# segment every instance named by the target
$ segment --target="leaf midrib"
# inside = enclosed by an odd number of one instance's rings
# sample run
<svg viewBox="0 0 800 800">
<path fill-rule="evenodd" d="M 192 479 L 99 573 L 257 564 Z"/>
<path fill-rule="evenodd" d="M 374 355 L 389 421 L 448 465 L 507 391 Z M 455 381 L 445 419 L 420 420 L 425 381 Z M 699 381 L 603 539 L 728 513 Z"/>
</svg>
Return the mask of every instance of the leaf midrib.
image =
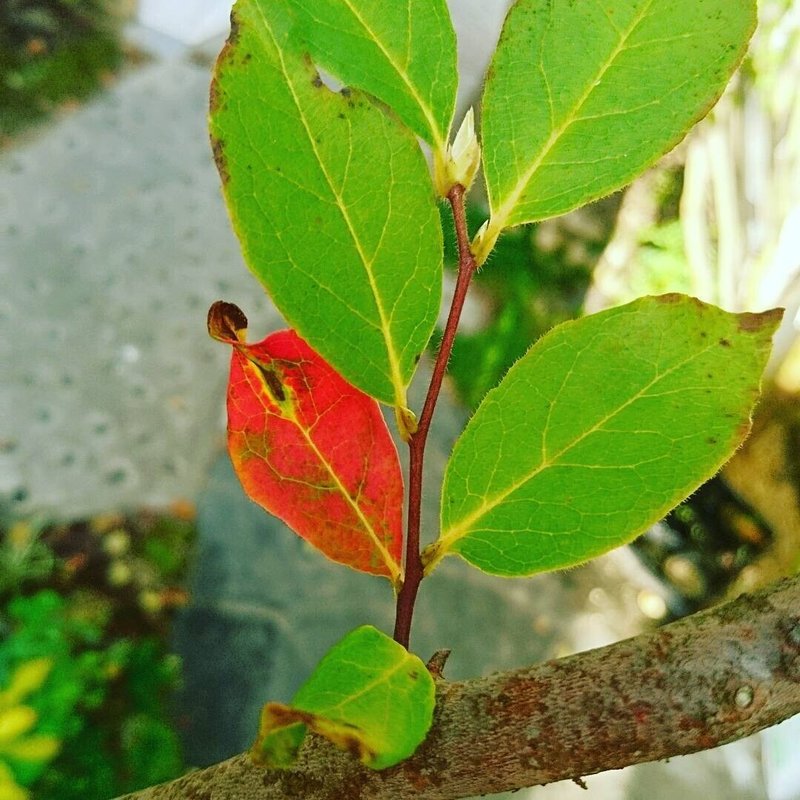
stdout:
<svg viewBox="0 0 800 800">
<path fill-rule="evenodd" d="M 596 88 L 599 82 L 623 50 L 629 38 L 649 12 L 655 0 L 649 0 L 627 29 L 619 33 L 620 37 L 618 44 L 600 68 L 586 90 L 566 116 L 559 127 L 553 130 L 539 152 L 534 158 L 529 167 L 519 179 L 498 210 L 491 215 L 490 227 L 498 232 L 506 227 L 506 223 L 531 179 L 541 166 L 547 156 L 572 124 L 578 120 L 578 114 Z"/>
<path fill-rule="evenodd" d="M 391 582 L 396 585 L 401 578 L 402 569 L 389 552 L 358 504 L 351 496 L 331 464 L 316 445 L 311 436 L 308 428 L 302 424 L 297 415 L 293 403 L 288 403 L 281 409 L 281 413 L 276 415 L 262 399 L 261 403 L 267 414 L 277 416 L 294 424 L 305 440 L 307 444 L 331 477 L 339 492 L 344 498 L 356 515 L 389 570 Z M 248 369 L 245 374 L 255 374 L 261 388 L 270 398 L 271 396 L 257 367 L 255 371 Z M 247 356 L 242 354 L 249 363 Z"/>
<path fill-rule="evenodd" d="M 354 511 L 387 567 L 390 573 L 390 580 L 396 585 L 401 578 L 402 571 L 399 565 L 387 549 L 377 534 L 368 518 L 364 514 L 360 506 L 351 496 L 330 463 L 317 447 L 310 435 L 309 431 L 303 426 L 292 412 L 290 419 L 295 424 L 314 453 L 331 476 L 340 492 Z"/>
<path fill-rule="evenodd" d="M 269 35 L 280 62 L 280 67 L 317 162 L 351 237 L 368 280 L 380 321 L 380 329 L 386 348 L 390 371 L 390 381 L 394 390 L 394 402 L 397 407 L 404 408 L 406 404 L 405 385 L 400 367 L 400 361 L 395 345 L 389 320 L 383 305 L 373 270 L 373 262 L 367 257 L 342 198 L 335 188 L 333 182 L 319 153 L 315 139 L 310 129 L 300 101 L 296 93 L 279 44 L 266 16 L 261 7 L 257 6 L 258 12 Z"/>
<path fill-rule="evenodd" d="M 437 150 L 443 153 L 445 149 L 445 144 L 438 130 L 438 125 L 431 108 L 419 93 L 416 86 L 395 60 L 390 52 L 383 44 L 378 35 L 363 18 L 357 9 L 350 0 L 344 0 L 344 2 L 367 34 L 371 37 L 390 65 L 405 84 L 424 116 L 434 140 L 433 144 Z M 409 20 L 409 38 L 411 33 Z"/>
<path fill-rule="evenodd" d="M 314 713 L 324 716 L 336 711 L 344 711 L 347 705 L 362 697 L 382 684 L 388 683 L 394 675 L 404 669 L 409 662 L 413 663 L 413 659 L 410 654 L 405 654 L 396 664 L 389 669 L 383 671 L 367 684 L 363 686 L 356 692 L 349 694 L 338 702 Z M 348 662 L 343 660 L 343 663 L 353 663 L 357 667 L 363 666 L 353 662 Z"/>
<path fill-rule="evenodd" d="M 439 552 L 447 552 L 453 543 L 471 533 L 473 524 L 492 511 L 516 491 L 547 469 L 557 465 L 560 459 L 587 437 L 596 432 L 604 425 L 632 404 L 643 398 L 648 390 L 675 371 L 682 369 L 693 360 L 700 357 L 714 347 L 710 345 L 686 359 L 657 375 L 628 400 L 594 424 L 560 451 L 549 458 L 544 460 L 534 469 L 512 484 L 505 490 L 500 491 L 490 499 L 485 500 L 479 508 L 448 528 L 447 532 L 443 533 L 436 545 Z"/>
</svg>

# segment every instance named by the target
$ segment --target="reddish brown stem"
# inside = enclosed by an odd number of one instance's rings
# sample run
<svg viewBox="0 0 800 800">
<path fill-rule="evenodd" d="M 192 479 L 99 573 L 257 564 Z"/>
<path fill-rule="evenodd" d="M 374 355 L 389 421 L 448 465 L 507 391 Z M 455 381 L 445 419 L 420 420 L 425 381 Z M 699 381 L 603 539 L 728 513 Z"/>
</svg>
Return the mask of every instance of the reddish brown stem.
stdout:
<svg viewBox="0 0 800 800">
<path fill-rule="evenodd" d="M 433 370 L 431 380 L 416 431 L 409 440 L 410 459 L 409 469 L 408 516 L 406 535 L 405 575 L 403 585 L 397 599 L 394 639 L 408 649 L 414 607 L 420 583 L 423 577 L 423 567 L 420 555 L 420 526 L 424 453 L 430 426 L 453 345 L 463 307 L 472 277 L 477 268 L 470 246 L 465 207 L 465 188 L 460 185 L 454 185 L 446 197 L 451 205 L 457 237 L 459 257 L 457 281 L 452 302 Z"/>
</svg>

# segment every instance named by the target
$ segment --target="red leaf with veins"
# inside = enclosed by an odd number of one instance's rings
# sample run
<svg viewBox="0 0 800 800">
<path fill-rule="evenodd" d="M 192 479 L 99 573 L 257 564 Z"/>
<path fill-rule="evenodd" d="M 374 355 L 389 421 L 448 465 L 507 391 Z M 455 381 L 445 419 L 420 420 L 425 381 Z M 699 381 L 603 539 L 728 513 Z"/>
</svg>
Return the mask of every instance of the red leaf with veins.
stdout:
<svg viewBox="0 0 800 800">
<path fill-rule="evenodd" d="M 237 475 L 249 497 L 276 516 L 331 559 L 362 571 L 387 577 L 398 587 L 401 581 L 403 484 L 397 452 L 377 402 L 349 384 L 292 330 L 278 331 L 257 344 L 246 344 L 247 319 L 237 306 L 219 301 L 212 306 L 207 319 L 210 336 L 233 346 L 227 401 L 229 451 Z"/>
</svg>

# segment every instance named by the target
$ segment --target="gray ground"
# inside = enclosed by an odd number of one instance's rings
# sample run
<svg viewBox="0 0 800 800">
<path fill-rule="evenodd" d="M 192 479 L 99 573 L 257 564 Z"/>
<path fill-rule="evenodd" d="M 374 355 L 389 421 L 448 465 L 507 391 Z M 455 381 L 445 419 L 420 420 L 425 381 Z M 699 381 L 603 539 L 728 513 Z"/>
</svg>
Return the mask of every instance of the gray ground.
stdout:
<svg viewBox="0 0 800 800">
<path fill-rule="evenodd" d="M 330 564 L 244 499 L 222 452 L 226 349 L 207 338 L 204 313 L 215 299 L 233 300 L 249 313 L 254 337 L 280 325 L 279 318 L 241 262 L 221 200 L 204 129 L 208 71 L 175 54 L 131 73 L 95 102 L 37 132 L 0 157 L 0 352 L 4 379 L 0 389 L 0 498 L 18 513 L 41 512 L 61 517 L 189 499 L 198 503 L 200 543 L 192 578 L 192 604 L 178 622 L 174 643 L 186 662 L 186 688 L 181 700 L 188 759 L 201 766 L 245 748 L 253 736 L 259 707 L 265 699 L 287 699 L 325 649 L 348 629 L 367 621 L 388 629 L 393 611 L 385 583 Z M 529 581 L 503 581 L 484 576 L 458 563 L 448 563 L 422 590 L 413 646 L 424 657 L 443 645 L 454 649 L 449 676 L 466 676 L 597 645 L 634 633 L 642 623 L 634 601 L 640 585 L 623 553 L 585 569 Z M 759 800 L 765 796 L 758 765 L 758 739 L 711 753 L 589 778 L 589 795 L 570 783 L 519 793 L 513 797 Z M 460 413 L 446 401 L 438 420 L 429 466 L 439 473 L 461 422 Z M 428 500 L 427 520 L 435 520 L 435 499 Z"/>
</svg>

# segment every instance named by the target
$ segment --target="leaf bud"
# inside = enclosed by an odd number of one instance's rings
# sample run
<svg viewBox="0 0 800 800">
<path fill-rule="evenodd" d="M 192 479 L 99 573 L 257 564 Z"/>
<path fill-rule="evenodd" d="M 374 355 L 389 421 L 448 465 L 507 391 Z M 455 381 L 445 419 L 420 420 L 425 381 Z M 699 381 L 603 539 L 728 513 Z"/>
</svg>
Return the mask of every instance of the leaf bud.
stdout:
<svg viewBox="0 0 800 800">
<path fill-rule="evenodd" d="M 444 197 L 454 185 L 459 184 L 468 190 L 471 186 L 479 168 L 481 157 L 481 151 L 474 125 L 474 113 L 471 107 L 467 112 L 453 141 L 447 148 L 443 174 L 437 168 L 437 188 Z"/>
</svg>

